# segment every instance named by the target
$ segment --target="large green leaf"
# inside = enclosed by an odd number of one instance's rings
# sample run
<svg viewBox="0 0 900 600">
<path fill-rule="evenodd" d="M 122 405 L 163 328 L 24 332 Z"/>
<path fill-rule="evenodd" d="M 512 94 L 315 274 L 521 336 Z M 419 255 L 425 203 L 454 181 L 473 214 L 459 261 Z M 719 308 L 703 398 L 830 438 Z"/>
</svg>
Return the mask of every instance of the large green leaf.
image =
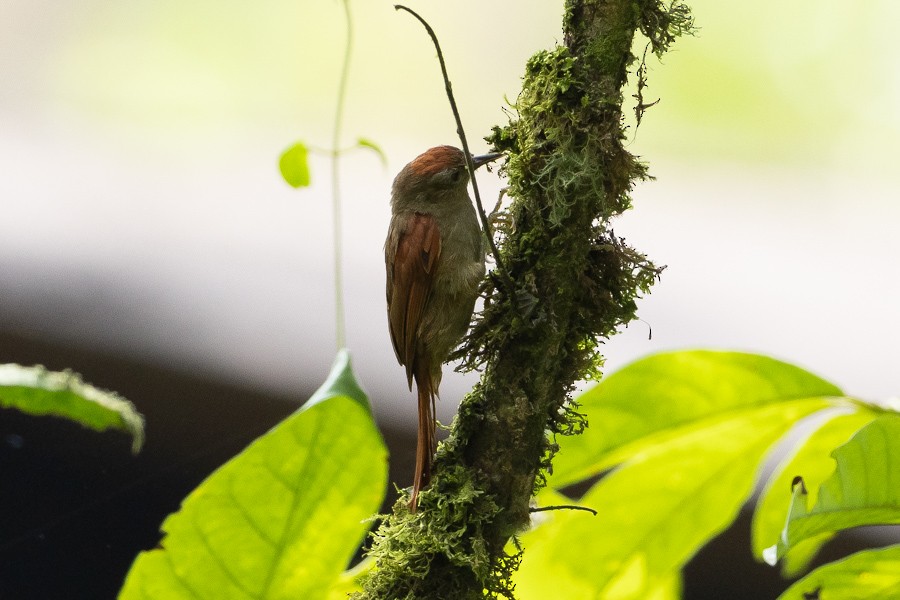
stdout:
<svg viewBox="0 0 900 600">
<path fill-rule="evenodd" d="M 758 469 L 767 451 L 800 417 L 827 406 L 827 399 L 816 398 L 761 408 L 708 427 L 698 428 L 668 442 L 647 447 L 592 487 L 578 503 L 598 511 L 596 518 L 579 511 L 557 512 L 547 517 L 547 521 L 522 537 L 525 553 L 516 580 L 518 590 L 537 589 L 547 597 L 577 599 L 643 600 L 672 582 L 672 577 L 707 541 L 730 524 L 753 489 Z"/>
<path fill-rule="evenodd" d="M 807 438 L 795 445 L 795 452 L 782 460 L 768 481 L 757 503 L 752 525 L 753 554 L 761 560 L 764 549 L 777 543 L 785 522 L 785 516 L 790 506 L 792 495 L 791 491 L 793 478 L 801 474 L 809 491 L 809 502 L 815 502 L 819 486 L 834 470 L 834 461 L 831 457 L 832 450 L 845 443 L 858 431 L 876 417 L 875 413 L 858 404 L 857 411 L 846 414 L 836 414 L 811 432 Z M 822 545 L 833 536 L 829 533 L 824 533 L 797 545 L 785 559 L 782 569 L 786 576 L 795 576 L 803 571 Z"/>
<path fill-rule="evenodd" d="M 802 482 L 795 485 L 787 523 L 777 544 L 764 551 L 766 561 L 773 564 L 801 542 L 816 536 L 862 525 L 900 524 L 900 420 L 900 415 L 884 414 L 865 426 L 848 442 L 834 451 L 833 456 L 837 464 L 834 472 L 819 488 L 818 501 L 810 511 L 808 494 Z"/>
<path fill-rule="evenodd" d="M 368 527 L 366 519 L 376 513 L 385 493 L 387 471 L 385 446 L 374 424 L 366 398 L 352 376 L 347 352 L 340 352 L 328 381 L 305 406 L 260 438 L 209 477 L 183 501 L 181 510 L 165 519 L 162 547 L 140 554 L 127 577 L 120 599 L 126 600 L 211 599 L 325 599 L 353 555 Z"/>
<path fill-rule="evenodd" d="M 832 384 L 795 366 L 764 356 L 732 352 L 702 351 L 684 351 L 658 354 L 638 361 L 610 375 L 578 399 L 589 420 L 589 426 L 582 435 L 559 439 L 560 452 L 556 455 L 550 485 L 558 488 L 591 476 L 624 460 L 628 455 L 659 442 L 675 439 L 696 429 L 741 415 L 750 418 L 755 410 L 777 405 L 788 411 L 792 403 L 804 403 L 807 398 L 842 396 L 842 391 Z M 843 404 L 843 400 L 835 399 L 834 404 Z"/>
<path fill-rule="evenodd" d="M 140 451 L 144 438 L 144 420 L 132 404 L 114 392 L 105 391 L 83 382 L 79 375 L 70 371 L 52 372 L 41 366 L 26 367 L 15 364 L 2 364 L 0 368 L 0 407 L 11 408 L 36 416 L 51 415 L 65 418 L 97 431 L 116 429 L 132 435 L 132 452 Z"/>
<path fill-rule="evenodd" d="M 821 600 L 886 600 L 900 598 L 900 544 L 880 549 L 861 551 L 844 559 L 830 563 L 816 569 L 794 584 L 780 596 L 778 600 L 804 600 L 815 597 Z"/>
</svg>

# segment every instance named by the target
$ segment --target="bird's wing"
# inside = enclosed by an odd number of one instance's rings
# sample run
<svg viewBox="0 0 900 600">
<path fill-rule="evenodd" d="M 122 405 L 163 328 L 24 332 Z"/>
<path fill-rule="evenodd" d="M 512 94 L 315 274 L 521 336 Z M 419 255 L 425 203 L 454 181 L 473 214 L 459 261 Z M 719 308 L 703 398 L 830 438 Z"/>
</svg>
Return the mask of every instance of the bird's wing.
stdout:
<svg viewBox="0 0 900 600">
<path fill-rule="evenodd" d="M 426 303 L 429 297 L 441 250 L 441 239 L 437 222 L 433 215 L 417 213 L 398 215 L 392 221 L 386 248 L 387 278 L 387 298 L 389 326 L 394 349 L 399 363 L 405 365 L 410 389 L 412 384 L 416 336 Z"/>
</svg>

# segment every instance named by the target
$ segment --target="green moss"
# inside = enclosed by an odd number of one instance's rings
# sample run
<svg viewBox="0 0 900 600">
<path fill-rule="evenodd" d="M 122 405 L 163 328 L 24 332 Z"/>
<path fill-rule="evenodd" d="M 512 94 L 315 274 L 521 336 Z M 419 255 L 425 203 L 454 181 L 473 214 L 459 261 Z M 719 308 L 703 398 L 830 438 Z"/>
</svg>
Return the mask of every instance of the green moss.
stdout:
<svg viewBox="0 0 900 600">
<path fill-rule="evenodd" d="M 638 297 L 648 292 L 661 270 L 611 232 L 610 220 L 630 207 L 632 183 L 648 177 L 646 166 L 623 147 L 622 88 L 633 60 L 631 39 L 638 28 L 645 33 L 654 52 L 663 52 L 675 35 L 689 27 L 689 16 L 679 3 L 668 9 L 656 0 L 567 0 L 564 23 L 566 45 L 535 54 L 526 65 L 522 92 L 515 103 L 516 117 L 487 137 L 494 150 L 506 153 L 511 204 L 497 234 L 501 258 L 512 289 L 495 276 L 486 278 L 482 290 L 486 302 L 458 353 L 463 369 L 482 369 L 482 380 L 463 401 L 447 441 L 438 449 L 431 486 L 420 494 L 419 511 L 410 515 L 402 498 L 374 535 L 371 552 L 379 566 L 367 580 L 361 599 L 514 597 L 510 579 L 520 555 L 507 553 L 508 540 L 529 523 L 529 497 L 542 485 L 556 448 L 555 436 L 577 433 L 587 426 L 571 396 L 576 380 L 598 378 L 604 360 L 597 348 L 621 326 L 634 319 Z"/>
<path fill-rule="evenodd" d="M 473 480 L 471 471 L 460 466 L 445 463 L 432 485 L 420 494 L 419 509 L 416 513 L 409 513 L 405 498 L 400 498 L 394 508 L 394 512 L 376 531 L 369 556 L 375 558 L 379 576 L 370 578 L 365 583 L 365 594 L 370 598 L 427 599 L 500 597 L 511 598 L 509 578 L 518 562 L 517 554 L 496 556 L 484 541 L 483 528 L 495 518 L 499 508 Z M 470 590 L 469 595 L 460 595 L 462 590 Z"/>
</svg>

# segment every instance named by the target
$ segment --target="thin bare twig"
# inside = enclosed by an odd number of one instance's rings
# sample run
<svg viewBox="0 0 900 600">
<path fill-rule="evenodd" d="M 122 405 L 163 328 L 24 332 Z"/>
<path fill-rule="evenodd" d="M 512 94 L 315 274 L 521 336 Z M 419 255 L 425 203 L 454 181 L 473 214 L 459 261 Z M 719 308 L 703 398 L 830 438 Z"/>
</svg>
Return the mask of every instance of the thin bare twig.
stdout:
<svg viewBox="0 0 900 600">
<path fill-rule="evenodd" d="M 434 44 L 441 69 L 449 102 L 457 125 L 457 133 L 460 139 L 473 189 L 475 201 L 479 216 L 491 249 L 491 253 L 499 270 L 503 273 L 504 277 L 508 279 L 509 275 L 503 266 L 488 219 L 482 204 L 475 176 L 475 168 L 464 131 L 460 115 L 456 104 L 446 66 L 437 36 L 431 26 L 417 13 L 408 7 L 397 4 L 393 8 L 408 12 L 423 25 Z M 512 284 L 511 280 L 507 282 L 510 286 L 508 292 L 514 297 Z"/>
</svg>

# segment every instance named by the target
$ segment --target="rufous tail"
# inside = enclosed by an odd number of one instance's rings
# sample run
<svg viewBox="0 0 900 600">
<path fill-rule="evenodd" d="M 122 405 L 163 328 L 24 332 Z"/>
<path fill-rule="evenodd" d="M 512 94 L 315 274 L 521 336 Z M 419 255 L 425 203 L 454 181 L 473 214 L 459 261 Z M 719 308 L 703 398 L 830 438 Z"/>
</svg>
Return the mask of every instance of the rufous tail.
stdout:
<svg viewBox="0 0 900 600">
<path fill-rule="evenodd" d="M 432 380 L 427 364 L 415 370 L 414 377 L 416 382 L 418 398 L 418 428 L 416 458 L 416 462 L 413 487 L 409 503 L 410 512 L 416 512 L 419 492 L 428 484 L 430 480 L 433 456 L 435 449 L 435 418 L 434 413 L 435 391 L 432 384 Z"/>
</svg>

